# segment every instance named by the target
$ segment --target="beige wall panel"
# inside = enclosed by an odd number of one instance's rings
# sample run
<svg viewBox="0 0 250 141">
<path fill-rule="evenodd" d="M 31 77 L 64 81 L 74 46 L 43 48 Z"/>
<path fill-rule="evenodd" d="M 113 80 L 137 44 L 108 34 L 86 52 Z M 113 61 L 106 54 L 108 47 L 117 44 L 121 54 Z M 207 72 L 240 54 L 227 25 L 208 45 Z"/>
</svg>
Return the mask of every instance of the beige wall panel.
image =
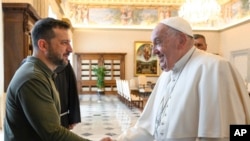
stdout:
<svg viewBox="0 0 250 141">
<path fill-rule="evenodd" d="M 220 51 L 225 58 L 230 59 L 230 52 L 233 51 L 249 48 L 250 48 L 250 21 L 246 22 L 237 26 L 235 26 L 231 28 L 221 31 L 220 36 Z"/>
<path fill-rule="evenodd" d="M 207 48 L 207 52 L 218 54 L 221 54 L 219 49 L 220 45 L 219 47 L 220 43 L 220 37 L 219 32 L 215 31 L 195 31 L 192 33 L 197 34 L 201 34 L 205 36 L 206 37 L 206 41 L 208 46 Z"/>
<path fill-rule="evenodd" d="M 112 29 L 84 29 L 86 30 L 80 29 L 75 29 L 74 31 L 73 40 L 74 52 L 123 52 L 127 53 L 125 59 L 126 62 L 125 67 L 125 75 L 126 79 L 132 79 L 134 76 L 134 41 L 150 41 L 151 31 L 152 30 L 126 30 L 120 29 L 116 30 Z M 149 79 L 150 81 L 154 82 L 156 81 L 156 77 L 150 77 Z"/>
</svg>

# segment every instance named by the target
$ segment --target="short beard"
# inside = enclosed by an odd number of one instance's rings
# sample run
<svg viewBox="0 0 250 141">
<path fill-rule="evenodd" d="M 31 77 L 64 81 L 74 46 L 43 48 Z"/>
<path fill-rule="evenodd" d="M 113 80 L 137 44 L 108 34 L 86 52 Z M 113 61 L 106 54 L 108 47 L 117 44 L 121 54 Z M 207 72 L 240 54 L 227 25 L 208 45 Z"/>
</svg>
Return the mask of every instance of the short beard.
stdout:
<svg viewBox="0 0 250 141">
<path fill-rule="evenodd" d="M 54 54 L 48 53 L 48 56 L 47 56 L 50 61 L 51 62 L 55 65 L 59 66 L 62 65 L 66 65 L 66 61 L 65 63 L 64 60 L 59 58 L 56 54 Z"/>
<path fill-rule="evenodd" d="M 55 52 L 51 46 L 50 45 L 47 55 L 48 60 L 54 64 L 54 65 L 58 66 L 62 65 L 66 65 L 68 63 L 66 62 L 62 59 L 61 60 L 60 55 Z"/>
</svg>

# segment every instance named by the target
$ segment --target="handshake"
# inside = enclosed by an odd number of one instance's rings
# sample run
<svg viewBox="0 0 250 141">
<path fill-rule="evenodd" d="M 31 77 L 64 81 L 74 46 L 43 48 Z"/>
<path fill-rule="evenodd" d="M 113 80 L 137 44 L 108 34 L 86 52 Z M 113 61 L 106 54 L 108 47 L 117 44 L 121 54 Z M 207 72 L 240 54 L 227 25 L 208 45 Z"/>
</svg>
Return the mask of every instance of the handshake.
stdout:
<svg viewBox="0 0 250 141">
<path fill-rule="evenodd" d="M 121 134 L 117 139 L 113 139 L 109 137 L 106 137 L 101 140 L 102 141 L 154 141 L 154 137 L 146 130 L 142 128 L 137 127 L 133 127 L 131 128 L 130 128 L 126 131 Z"/>
</svg>

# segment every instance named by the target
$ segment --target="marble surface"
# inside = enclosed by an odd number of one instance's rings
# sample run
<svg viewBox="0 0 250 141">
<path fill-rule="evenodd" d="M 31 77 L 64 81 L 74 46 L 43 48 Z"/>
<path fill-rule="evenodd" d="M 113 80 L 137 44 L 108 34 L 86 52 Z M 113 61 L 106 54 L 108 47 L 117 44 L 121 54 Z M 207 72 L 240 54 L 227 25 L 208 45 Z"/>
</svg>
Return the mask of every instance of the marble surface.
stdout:
<svg viewBox="0 0 250 141">
<path fill-rule="evenodd" d="M 131 126 L 133 126 L 139 117 L 141 113 L 141 110 L 136 108 L 131 108 L 133 109 L 128 108 L 128 106 L 121 102 L 117 97 L 117 95 L 104 95 L 100 96 L 96 95 L 80 95 L 80 100 L 81 118 L 82 122 L 76 125 L 76 127 L 71 131 L 83 137 L 94 141 L 106 136 L 110 136 L 115 139 L 125 130 Z M 4 131 L 0 130 L 0 141 L 3 141 L 3 132 Z"/>
</svg>

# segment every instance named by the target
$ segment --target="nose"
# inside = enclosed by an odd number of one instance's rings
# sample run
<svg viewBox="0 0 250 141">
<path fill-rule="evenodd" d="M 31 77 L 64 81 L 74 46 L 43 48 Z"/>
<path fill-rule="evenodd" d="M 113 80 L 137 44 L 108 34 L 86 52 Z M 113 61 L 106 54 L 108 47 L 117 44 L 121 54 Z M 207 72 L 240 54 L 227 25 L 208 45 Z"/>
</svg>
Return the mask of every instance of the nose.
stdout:
<svg viewBox="0 0 250 141">
<path fill-rule="evenodd" d="M 70 52 L 74 51 L 73 50 L 72 46 L 69 44 L 67 50 Z"/>
<path fill-rule="evenodd" d="M 154 45 L 152 48 L 152 53 L 153 55 L 157 55 L 159 52 Z"/>
</svg>

